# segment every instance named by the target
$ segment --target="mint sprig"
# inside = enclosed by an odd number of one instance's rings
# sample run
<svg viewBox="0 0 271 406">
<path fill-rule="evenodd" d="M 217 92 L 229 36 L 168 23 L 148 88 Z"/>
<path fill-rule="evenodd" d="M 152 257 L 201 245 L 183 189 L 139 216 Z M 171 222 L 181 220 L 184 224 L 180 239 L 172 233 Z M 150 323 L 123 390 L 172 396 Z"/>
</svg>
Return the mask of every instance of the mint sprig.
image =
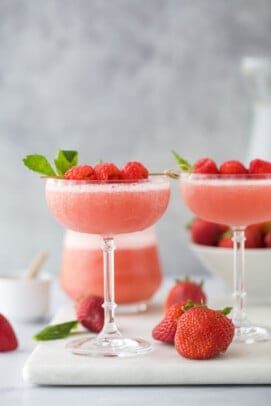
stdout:
<svg viewBox="0 0 271 406">
<path fill-rule="evenodd" d="M 71 330 L 76 328 L 78 324 L 78 320 L 73 320 L 75 321 L 71 321 L 63 323 L 52 325 L 50 325 L 46 327 L 33 336 L 34 341 L 43 341 L 59 339 L 65 338 L 70 335 L 71 331 Z"/>
<path fill-rule="evenodd" d="M 47 176 L 56 176 L 56 174 L 52 167 L 44 155 L 34 154 L 32 155 L 28 155 L 23 159 L 23 163 L 31 170 Z"/>
<path fill-rule="evenodd" d="M 76 151 L 63 150 L 59 150 L 56 157 L 54 161 L 55 165 L 58 175 L 63 176 L 64 176 L 65 172 L 73 166 L 77 165 L 78 161 L 78 152 Z"/>
<path fill-rule="evenodd" d="M 193 166 L 186 160 L 179 155 L 176 151 L 172 150 L 172 153 L 175 159 L 176 160 L 179 167 L 183 172 L 192 172 L 193 168 Z"/>
<path fill-rule="evenodd" d="M 74 166 L 78 164 L 78 152 L 71 150 L 59 150 L 54 161 L 55 166 L 56 168 L 56 172 L 53 168 L 46 157 L 42 155 L 38 154 L 27 155 L 23 160 L 24 165 L 33 171 L 41 174 L 47 176 L 57 176 L 57 174 L 62 177 L 66 172 L 69 169 Z"/>
</svg>

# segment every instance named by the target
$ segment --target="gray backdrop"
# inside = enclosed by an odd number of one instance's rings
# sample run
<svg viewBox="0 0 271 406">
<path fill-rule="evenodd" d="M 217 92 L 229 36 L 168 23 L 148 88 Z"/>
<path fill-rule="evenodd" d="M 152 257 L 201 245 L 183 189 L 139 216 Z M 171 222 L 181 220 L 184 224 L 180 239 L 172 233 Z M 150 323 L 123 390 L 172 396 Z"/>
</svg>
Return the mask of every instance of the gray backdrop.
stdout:
<svg viewBox="0 0 271 406">
<path fill-rule="evenodd" d="M 84 1 L 58 0 L 0 0 L 0 124 L 1 158 L 0 263 L 1 271 L 25 267 L 40 248 L 47 250 L 51 254 L 46 267 L 52 272 L 58 272 L 63 230 L 48 213 L 44 200 L 43 183 L 38 176 L 26 170 L 21 163 L 21 157 L 32 152 L 44 153 L 52 159 L 58 148 L 79 150 L 82 163 L 91 163 L 100 158 L 122 164 L 128 160 L 142 160 L 153 171 L 173 166 L 170 150 L 174 148 L 193 161 L 200 156 L 213 156 L 220 162 L 228 158 L 245 159 L 249 125 L 249 104 L 240 73 L 240 60 L 245 55 L 271 55 L 271 11 L 270 0 L 89 0 Z M 165 273 L 192 272 L 202 271 L 188 249 L 185 225 L 191 217 L 179 197 L 177 183 L 172 182 L 172 198 L 167 212 L 157 227 Z"/>
</svg>

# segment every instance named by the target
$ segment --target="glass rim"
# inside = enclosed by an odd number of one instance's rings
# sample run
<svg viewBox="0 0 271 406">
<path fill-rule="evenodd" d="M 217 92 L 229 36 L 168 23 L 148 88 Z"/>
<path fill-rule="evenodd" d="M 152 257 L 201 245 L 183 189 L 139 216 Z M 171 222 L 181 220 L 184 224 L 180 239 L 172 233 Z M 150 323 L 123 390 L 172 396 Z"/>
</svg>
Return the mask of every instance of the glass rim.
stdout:
<svg viewBox="0 0 271 406">
<path fill-rule="evenodd" d="M 68 185 L 120 185 L 139 184 L 158 183 L 162 183 L 162 181 L 169 182 L 167 175 L 161 175 L 155 176 L 149 175 L 148 179 L 122 179 L 100 180 L 92 180 L 84 179 L 80 180 L 70 179 L 66 179 L 61 177 L 47 176 L 40 177 L 47 182 L 67 184 Z"/>
<path fill-rule="evenodd" d="M 267 180 L 271 179 L 271 173 L 261 173 L 233 174 L 210 174 L 181 172 L 179 173 L 180 177 L 179 180 L 245 180 L 243 181 L 248 180 L 248 181 L 255 180 Z"/>
</svg>

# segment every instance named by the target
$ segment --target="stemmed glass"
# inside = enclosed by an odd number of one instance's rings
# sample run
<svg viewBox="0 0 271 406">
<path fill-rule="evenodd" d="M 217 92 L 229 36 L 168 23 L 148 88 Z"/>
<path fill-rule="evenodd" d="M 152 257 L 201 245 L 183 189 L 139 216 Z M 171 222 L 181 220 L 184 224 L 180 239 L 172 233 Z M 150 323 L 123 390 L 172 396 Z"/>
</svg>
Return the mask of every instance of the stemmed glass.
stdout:
<svg viewBox="0 0 271 406">
<path fill-rule="evenodd" d="M 245 306 L 245 299 L 246 295 L 245 286 L 245 230 L 248 225 L 259 223 L 269 220 L 271 216 L 271 175 L 260 174 L 258 175 L 223 175 L 195 174 L 181 174 L 180 179 L 180 186 L 181 194 L 186 204 L 192 212 L 202 219 L 212 222 L 224 224 L 230 226 L 233 231 L 233 262 L 234 306 L 232 314 L 232 318 L 235 326 L 235 342 L 251 343 L 269 340 L 271 336 L 270 332 L 265 328 L 253 325 L 248 319 Z"/>
<path fill-rule="evenodd" d="M 46 199 L 49 209 L 58 222 L 67 228 L 84 233 L 97 234 L 101 236 L 103 255 L 104 289 L 104 313 L 105 317 L 103 330 L 94 338 L 83 338 L 71 341 L 67 346 L 74 354 L 97 356 L 116 356 L 123 357 L 146 353 L 151 350 L 151 345 L 146 341 L 140 338 L 129 338 L 123 337 L 117 326 L 115 318 L 114 281 L 114 236 L 118 234 L 129 233 L 142 230 L 156 223 L 166 209 L 169 201 L 170 191 L 168 179 L 162 175 L 161 177 L 151 177 L 147 180 L 131 182 L 123 181 L 100 182 L 94 181 L 79 181 L 50 178 L 46 180 Z"/>
</svg>

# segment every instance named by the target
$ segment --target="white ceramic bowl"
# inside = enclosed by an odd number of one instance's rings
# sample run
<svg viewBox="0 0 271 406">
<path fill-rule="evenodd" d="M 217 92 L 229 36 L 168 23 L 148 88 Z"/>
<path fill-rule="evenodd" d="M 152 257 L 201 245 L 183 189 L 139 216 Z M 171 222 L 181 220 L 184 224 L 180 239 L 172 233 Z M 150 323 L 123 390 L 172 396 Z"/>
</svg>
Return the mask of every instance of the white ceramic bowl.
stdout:
<svg viewBox="0 0 271 406">
<path fill-rule="evenodd" d="M 271 249 L 265 248 L 259 249 L 246 249 L 245 254 L 245 289 L 247 293 L 247 302 L 250 304 L 271 304 Z M 232 249 L 226 248 L 212 247 L 195 244 L 191 244 L 190 246 L 193 251 L 207 270 L 214 276 L 222 278 L 229 292 L 232 292 L 233 288 L 233 254 Z"/>
<path fill-rule="evenodd" d="M 27 322 L 36 321 L 43 318 L 47 315 L 49 306 L 50 288 L 51 280 L 49 275 L 45 273 L 41 273 L 38 277 L 31 279 L 25 279 L 19 276 L 22 274 L 0 274 L 0 312 L 9 318 Z"/>
</svg>

